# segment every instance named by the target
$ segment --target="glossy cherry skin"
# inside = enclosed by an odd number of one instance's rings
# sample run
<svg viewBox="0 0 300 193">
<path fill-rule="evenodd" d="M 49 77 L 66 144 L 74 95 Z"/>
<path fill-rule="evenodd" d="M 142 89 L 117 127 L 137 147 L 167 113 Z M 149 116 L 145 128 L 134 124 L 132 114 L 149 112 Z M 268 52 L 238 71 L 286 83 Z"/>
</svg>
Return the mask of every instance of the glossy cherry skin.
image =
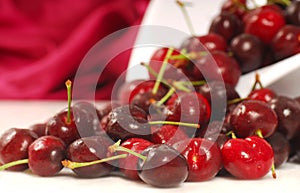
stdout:
<svg viewBox="0 0 300 193">
<path fill-rule="evenodd" d="M 216 33 L 224 37 L 224 39 L 228 42 L 230 42 L 232 38 L 243 32 L 243 24 L 241 20 L 234 14 L 228 11 L 222 11 L 220 14 L 213 18 L 209 28 L 209 33 Z"/>
<path fill-rule="evenodd" d="M 278 31 L 272 40 L 271 44 L 271 48 L 274 54 L 276 60 L 280 60 L 293 55 L 297 53 L 299 53 L 300 47 L 300 26 L 286 25 L 285 25 Z"/>
<path fill-rule="evenodd" d="M 233 55 L 236 59 L 241 67 L 242 73 L 246 73 L 252 71 L 261 67 L 263 61 L 264 49 L 264 45 L 261 41 L 260 39 L 253 35 L 245 33 L 243 33 L 236 36 L 232 39 L 232 40 L 230 44 L 230 50 L 232 51 Z"/>
<path fill-rule="evenodd" d="M 260 38 L 266 45 L 270 44 L 273 38 L 280 29 L 282 27 L 285 25 L 285 20 L 284 16 L 277 11 L 275 11 L 272 9 L 262 9 L 258 11 L 254 10 L 255 13 L 251 15 L 248 19 L 245 24 L 245 32 L 256 36 Z"/>
<path fill-rule="evenodd" d="M 298 1 L 293 1 L 286 9 L 285 13 L 287 21 L 288 21 L 288 23 L 298 26 L 300 26 L 300 2 Z"/>
<path fill-rule="evenodd" d="M 153 126 L 152 129 L 152 134 L 151 141 L 156 144 L 167 144 L 172 146 L 175 143 L 181 140 L 188 139 L 189 139 L 188 135 L 184 132 L 185 129 L 174 125 L 170 125 L 166 124 L 167 125 L 157 126 Z"/>
<path fill-rule="evenodd" d="M 267 104 L 261 101 L 253 100 L 245 100 L 238 104 L 235 108 L 231 113 L 230 118 L 230 124 L 232 127 L 234 133 L 238 136 L 244 138 L 255 134 L 259 129 L 263 136 L 267 137 L 273 134 L 276 129 L 278 124 L 278 120 L 276 112 Z"/>
<path fill-rule="evenodd" d="M 207 124 L 210 118 L 211 110 L 210 106 L 206 99 L 200 94 L 195 92 L 181 92 L 183 93 L 178 93 L 178 95 L 174 95 L 175 99 L 175 100 L 171 98 L 170 100 L 175 102 L 174 103 L 170 102 L 169 104 L 168 102 L 167 120 L 170 121 L 183 122 L 200 124 L 200 127 L 203 123 L 203 125 Z M 188 136 L 192 136 L 196 133 L 196 129 L 192 128 L 189 128 L 189 132 L 186 130 L 188 132 Z"/>
<path fill-rule="evenodd" d="M 280 167 L 281 166 L 288 161 L 291 150 L 290 145 L 290 143 L 282 133 L 278 132 L 274 132 L 270 137 L 266 138 L 266 139 L 271 146 L 273 150 L 274 154 L 274 164 L 276 168 Z"/>
<path fill-rule="evenodd" d="M 278 117 L 278 126 L 276 130 L 284 134 L 288 140 L 289 140 L 296 136 L 299 131 L 300 125 L 299 116 L 300 118 L 300 103 L 296 100 L 290 97 L 284 96 L 278 96 L 278 97 L 274 99 L 269 102 L 270 107 L 275 111 Z"/>
<path fill-rule="evenodd" d="M 183 155 L 187 160 L 189 167 L 189 172 L 188 177 L 186 181 L 196 182 L 197 181 L 205 181 L 210 180 L 216 176 L 219 171 L 222 167 L 222 161 L 221 152 L 219 146 L 215 143 L 206 139 L 202 138 L 191 138 L 193 139 L 184 140 L 177 142 L 172 146 Z"/>
<path fill-rule="evenodd" d="M 65 159 L 66 144 L 59 138 L 54 136 L 44 136 L 37 139 L 29 146 L 28 151 L 28 163 L 29 167 L 32 172 L 33 173 L 40 176 L 52 176 L 58 173 L 63 167 L 61 162 Z"/>
<path fill-rule="evenodd" d="M 272 148 L 269 143 L 265 140 L 256 136 L 252 136 L 244 139 L 239 138 L 233 139 L 228 140 L 223 146 L 221 150 L 222 155 L 222 159 L 224 167 L 228 172 L 237 178 L 242 179 L 258 179 L 264 177 L 271 169 L 274 159 L 274 154 Z"/>
<path fill-rule="evenodd" d="M 151 129 L 147 119 L 147 113 L 142 109 L 137 106 L 129 105 L 122 105 L 122 106 L 115 108 L 109 113 L 107 122 L 106 133 L 110 136 L 112 140 L 116 141 L 121 140 L 126 140 L 126 139 L 134 137 L 143 138 L 147 140 L 150 140 L 151 136 Z"/>
<path fill-rule="evenodd" d="M 76 140 L 68 146 L 66 154 L 66 158 L 74 162 L 88 162 L 106 158 L 108 155 L 107 148 L 114 143 L 107 135 L 101 135 L 99 136 L 94 136 L 81 138 Z M 113 170 L 113 165 L 109 163 L 101 163 L 92 165 L 89 166 L 81 167 L 73 169 L 73 172 L 78 176 L 82 178 L 94 178 L 98 177 L 107 176 Z"/>
<path fill-rule="evenodd" d="M 126 82 L 120 86 L 117 92 L 117 98 L 121 105 L 129 104 L 130 98 L 130 96 L 132 92 L 136 87 L 138 85 L 142 82 L 146 81 L 142 79 L 137 79 L 135 80 L 134 80 Z"/>
<path fill-rule="evenodd" d="M 221 35 L 214 33 L 208 33 L 208 34 L 200 36 L 194 36 L 190 37 L 183 41 L 182 45 L 181 46 L 181 50 L 185 48 L 188 53 L 194 52 L 192 53 L 197 53 L 199 54 L 198 58 L 202 54 L 198 52 L 214 51 L 216 50 L 223 51 L 227 51 L 227 43 L 225 39 Z"/>
<path fill-rule="evenodd" d="M 46 135 L 46 123 L 37 123 L 32 125 L 28 128 L 31 130 L 32 131 L 39 137 Z"/>
<path fill-rule="evenodd" d="M 183 183 L 187 179 L 188 173 L 188 167 L 187 162 L 184 156 L 182 155 L 176 150 L 170 146 L 165 144 L 158 144 L 147 147 L 142 153 L 142 155 L 146 156 L 146 160 L 139 159 L 137 166 L 138 170 L 138 174 L 141 179 L 146 183 L 153 186 L 158 187 L 168 188 L 173 187 L 177 187 Z"/>
<path fill-rule="evenodd" d="M 134 155 L 130 154 L 127 154 L 127 157 L 123 159 L 119 159 L 119 169 L 122 174 L 127 178 L 133 180 L 140 180 L 140 178 L 138 175 L 137 167 L 137 163 L 139 158 Z M 131 150 L 137 153 L 140 153 L 150 146 L 154 144 L 153 143 L 147 140 L 140 138 L 129 138 L 121 143 L 121 146 Z M 126 153 L 121 151 L 118 153 L 121 154 Z"/>
<path fill-rule="evenodd" d="M 230 56 L 226 53 L 221 51 L 213 51 L 210 55 L 206 55 L 195 61 L 195 66 L 201 73 L 203 77 L 207 81 L 223 81 L 227 84 L 234 86 L 237 84 L 242 73 L 241 69 L 236 59 Z"/>
<path fill-rule="evenodd" d="M 247 98 L 249 99 L 262 101 L 267 103 L 271 101 L 273 99 L 277 97 L 277 94 L 272 89 L 266 88 L 261 88 L 259 89 L 255 89 L 248 94 Z"/>
<path fill-rule="evenodd" d="M 38 137 L 35 133 L 27 129 L 17 128 L 10 128 L 3 133 L 0 138 L 0 163 L 5 164 L 10 162 L 28 158 L 28 148 L 33 141 Z M 14 167 L 10 167 L 6 170 L 17 171 L 22 171 L 28 168 L 28 164 L 21 164 L 23 165 L 12 166 Z"/>
</svg>

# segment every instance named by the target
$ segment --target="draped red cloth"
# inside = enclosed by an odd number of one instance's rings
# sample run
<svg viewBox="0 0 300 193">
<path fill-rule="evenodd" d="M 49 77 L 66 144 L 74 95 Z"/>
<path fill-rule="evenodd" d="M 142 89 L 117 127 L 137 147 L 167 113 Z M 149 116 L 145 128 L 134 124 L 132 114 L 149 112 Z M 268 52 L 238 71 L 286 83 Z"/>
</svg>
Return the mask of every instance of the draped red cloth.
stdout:
<svg viewBox="0 0 300 193">
<path fill-rule="evenodd" d="M 64 84 L 67 79 L 74 79 L 77 70 L 81 62 L 89 50 L 100 40 L 112 33 L 128 27 L 140 24 L 142 18 L 149 0 L 84 0 L 80 1 L 68 0 L 0 0 L 0 99 L 66 99 L 66 89 Z M 90 78 L 93 74 L 93 66 L 89 66 L 90 69 L 85 69 L 80 85 L 83 89 L 80 97 L 84 97 L 89 92 L 94 92 L 96 99 L 110 99 L 112 89 L 114 82 L 127 67 L 130 55 L 130 50 L 127 50 L 113 59 L 102 74 L 97 83 L 96 91 L 89 87 L 90 81 L 96 78 Z M 109 42 L 105 48 L 101 52 L 97 53 L 97 58 L 105 57 L 106 53 L 112 51 L 118 46 L 124 44 L 134 44 L 137 31 L 131 32 L 124 33 L 114 41 Z M 100 60 L 97 65 L 102 65 Z"/>
</svg>

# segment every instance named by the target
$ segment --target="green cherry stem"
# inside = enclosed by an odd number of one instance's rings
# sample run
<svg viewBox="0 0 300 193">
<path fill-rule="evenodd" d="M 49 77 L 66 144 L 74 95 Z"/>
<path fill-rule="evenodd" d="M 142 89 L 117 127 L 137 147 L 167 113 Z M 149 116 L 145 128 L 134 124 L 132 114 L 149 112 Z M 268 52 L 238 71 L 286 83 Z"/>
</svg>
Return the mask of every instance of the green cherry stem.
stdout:
<svg viewBox="0 0 300 193">
<path fill-rule="evenodd" d="M 122 154 L 114 156 L 104 158 L 102 159 L 89 162 L 75 162 L 68 160 L 64 160 L 61 162 L 63 166 L 70 169 L 74 169 L 82 167 L 84 167 L 97 164 L 111 161 L 119 159 L 126 158 L 127 156 L 127 154 Z"/>
<path fill-rule="evenodd" d="M 108 147 L 108 150 L 113 153 L 114 152 L 120 151 L 128 153 L 137 157 L 143 160 L 144 161 L 146 161 L 147 157 L 134 151 L 124 147 L 120 145 L 121 141 L 122 140 L 118 140 L 116 143 Z M 125 155 L 127 155 L 126 153 Z"/>
<path fill-rule="evenodd" d="M 0 171 L 4 170 L 10 167 L 17 166 L 15 165 L 27 164 L 28 163 L 28 159 L 23 159 L 21 160 L 13 161 L 5 164 L 1 166 L 0 167 Z"/>
<path fill-rule="evenodd" d="M 183 126 L 196 128 L 200 128 L 200 125 L 199 124 L 189 123 L 183 122 L 167 121 L 151 121 L 149 122 L 148 123 L 148 124 L 153 125 L 160 125 L 167 124 L 172 125 Z"/>
<path fill-rule="evenodd" d="M 166 95 L 162 98 L 156 103 L 159 107 L 160 106 L 166 102 L 173 94 L 176 90 L 175 89 L 174 87 L 171 87 Z"/>
<path fill-rule="evenodd" d="M 187 10 L 186 11 L 186 7 L 185 3 L 181 2 L 183 1 L 177 0 L 176 1 L 176 2 L 179 6 L 182 12 L 188 27 L 191 34 L 191 35 L 195 36 L 196 35 L 195 32 L 194 28 L 191 21 L 190 17 Z"/>
<path fill-rule="evenodd" d="M 154 94 L 155 95 L 158 91 L 159 86 L 161 81 L 162 81 L 164 73 L 166 69 L 168 62 L 169 59 L 173 52 L 174 48 L 170 47 L 172 48 L 169 48 L 163 61 L 162 65 L 158 74 L 157 77 L 156 81 L 152 90 L 152 94 Z"/>
<path fill-rule="evenodd" d="M 71 96 L 71 92 L 72 82 L 69 80 L 68 79 L 65 83 L 67 89 L 68 105 L 67 119 L 66 123 L 70 124 L 71 122 L 71 99 L 72 101 Z"/>
</svg>

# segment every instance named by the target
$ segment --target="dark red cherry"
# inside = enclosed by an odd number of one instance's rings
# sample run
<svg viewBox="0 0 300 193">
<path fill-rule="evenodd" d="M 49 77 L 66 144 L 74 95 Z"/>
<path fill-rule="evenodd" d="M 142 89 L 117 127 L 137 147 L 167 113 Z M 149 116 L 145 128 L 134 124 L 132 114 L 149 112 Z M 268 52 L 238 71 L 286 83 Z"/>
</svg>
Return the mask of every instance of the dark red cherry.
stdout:
<svg viewBox="0 0 300 193">
<path fill-rule="evenodd" d="M 121 140 L 125 140 L 132 137 L 143 138 L 149 140 L 150 140 L 151 135 L 151 131 L 147 118 L 147 113 L 142 109 L 137 106 L 129 105 L 124 105 L 115 108 L 109 113 L 107 122 L 106 133 L 110 136 L 112 140 L 116 141 Z"/>
<path fill-rule="evenodd" d="M 254 135 L 260 130 L 264 137 L 268 137 L 273 134 L 278 124 L 278 120 L 276 112 L 267 104 L 264 102 L 256 100 L 244 100 L 237 105 L 231 113 L 230 118 L 230 124 L 234 133 L 239 137 L 243 137 L 244 138 L 249 136 Z"/>
<path fill-rule="evenodd" d="M 227 50 L 227 43 L 225 39 L 221 35 L 214 33 L 208 33 L 208 34 L 200 36 L 194 36 L 187 38 L 189 39 L 184 40 L 181 46 L 181 49 L 187 49 L 185 50 L 189 53 L 195 53 L 199 55 L 197 58 L 202 56 L 200 55 L 205 53 L 204 52 L 217 50 L 226 52 Z"/>
<path fill-rule="evenodd" d="M 271 48 L 274 54 L 276 60 L 280 60 L 293 55 L 297 53 L 299 53 L 300 45 L 300 26 L 286 25 L 285 25 L 278 31 L 272 40 L 271 44 Z"/>
<path fill-rule="evenodd" d="M 54 136 L 44 136 L 37 139 L 31 144 L 30 145 L 28 149 L 28 164 L 31 171 L 35 174 L 41 176 L 52 176 L 58 173 L 63 167 L 61 162 L 65 159 L 65 151 L 66 147 L 64 142 L 59 138 Z"/>
<path fill-rule="evenodd" d="M 230 42 L 232 38 L 243 32 L 243 24 L 241 20 L 233 13 L 226 11 L 222 11 L 220 14 L 213 18 L 213 19 L 209 28 L 209 32 L 212 33 L 216 33 L 224 37 L 224 39 L 228 42 Z"/>
<path fill-rule="evenodd" d="M 289 24 L 294 24 L 292 25 L 300 26 L 300 2 L 298 1 L 292 1 L 290 5 L 287 7 L 285 12 L 286 18 Z"/>
<path fill-rule="evenodd" d="M 221 154 L 219 146 L 215 143 L 206 139 L 202 138 L 194 138 L 190 139 L 184 140 L 177 142 L 172 146 L 183 155 L 187 160 L 189 168 L 189 172 L 188 176 L 187 181 L 205 181 L 213 179 L 218 173 L 222 166 L 222 161 Z"/>
<path fill-rule="evenodd" d="M 210 53 L 212 54 L 211 55 L 207 55 L 202 57 L 196 61 L 195 62 L 195 66 L 202 74 L 202 75 L 206 81 L 223 81 L 227 84 L 234 86 L 236 85 L 242 73 L 239 65 L 235 58 L 234 58 L 230 56 L 226 53 L 221 51 L 214 51 Z"/>
<path fill-rule="evenodd" d="M 32 125 L 28 128 L 31 130 L 32 131 L 39 137 L 46 135 L 46 123 L 37 123 Z"/>
<path fill-rule="evenodd" d="M 25 159 L 29 158 L 28 157 L 28 148 L 33 141 L 38 137 L 34 132 L 28 129 L 16 128 L 10 128 L 3 133 L 0 138 L 0 163 L 5 164 L 10 162 Z M 21 164 L 23 165 L 19 165 L 8 168 L 8 170 L 15 171 L 22 171 L 28 168 L 28 164 Z"/>
<path fill-rule="evenodd" d="M 242 73 L 246 73 L 252 71 L 261 67 L 263 61 L 264 51 L 264 46 L 260 39 L 253 35 L 245 33 L 243 33 L 238 35 L 233 38 L 230 44 L 230 50 L 232 51 L 233 55 L 236 59 L 241 68 L 242 72 Z"/>
<path fill-rule="evenodd" d="M 71 143 L 67 149 L 66 158 L 73 162 L 88 162 L 106 158 L 108 155 L 107 148 L 114 143 L 107 135 L 101 135 L 97 136 L 86 137 L 78 139 Z M 92 178 L 106 176 L 112 172 L 114 166 L 109 163 L 105 162 L 106 163 L 101 163 L 83 167 L 73 169 L 73 172 L 78 176 L 84 178 Z"/>
<path fill-rule="evenodd" d="M 222 159 L 224 167 L 228 172 L 237 178 L 242 179 L 258 179 L 264 177 L 271 170 L 274 159 L 274 154 L 271 145 L 267 141 L 262 138 L 256 136 L 252 136 L 244 139 L 239 138 L 233 139 L 228 140 L 224 145 L 221 150 L 222 155 Z"/>
<path fill-rule="evenodd" d="M 137 163 L 139 158 L 136 156 L 131 154 L 127 154 L 127 157 L 123 159 L 119 159 L 119 169 L 125 177 L 130 179 L 133 180 L 140 180 L 140 178 L 138 175 L 137 167 Z M 129 138 L 121 143 L 121 146 L 131 150 L 137 153 L 140 153 L 150 146 L 154 144 L 153 143 L 147 140 L 140 138 Z M 123 154 L 125 152 L 118 152 Z"/>
<path fill-rule="evenodd" d="M 282 133 L 278 132 L 274 132 L 272 135 L 265 139 L 268 141 L 272 148 L 274 152 L 274 164 L 276 168 L 280 167 L 281 166 L 288 161 L 290 153 L 290 143 Z"/>
<path fill-rule="evenodd" d="M 284 134 L 288 140 L 292 139 L 299 132 L 300 124 L 299 118 L 300 116 L 300 103 L 296 100 L 290 97 L 286 96 L 278 96 L 278 97 L 274 99 L 269 102 L 270 107 L 275 111 L 278 117 L 278 126 L 276 130 Z"/>
<path fill-rule="evenodd" d="M 221 7 L 221 11 L 226 11 L 231 12 L 237 16 L 237 17 L 242 18 L 245 13 L 246 13 L 248 8 L 247 9 L 246 0 L 225 0 L 222 5 Z"/>
<path fill-rule="evenodd" d="M 188 167 L 187 162 L 184 156 L 179 152 L 170 146 L 165 144 L 158 144 L 147 147 L 142 153 L 142 155 L 146 156 L 146 160 L 139 159 L 137 164 L 139 177 L 146 183 L 153 186 L 167 188 L 180 186 L 187 178 L 188 174 Z"/>
<path fill-rule="evenodd" d="M 117 98 L 121 105 L 129 104 L 130 100 L 130 96 L 132 92 L 136 87 L 138 85 L 142 82 L 146 81 L 147 80 L 137 79 L 136 80 L 128 81 L 121 85 L 117 92 Z"/>
</svg>

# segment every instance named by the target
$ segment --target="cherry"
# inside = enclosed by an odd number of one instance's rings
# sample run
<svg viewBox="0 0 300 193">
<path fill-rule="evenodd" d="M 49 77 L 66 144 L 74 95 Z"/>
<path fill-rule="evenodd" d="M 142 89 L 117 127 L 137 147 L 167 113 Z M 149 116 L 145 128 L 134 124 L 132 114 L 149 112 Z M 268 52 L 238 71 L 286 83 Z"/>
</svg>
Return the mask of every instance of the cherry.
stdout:
<svg viewBox="0 0 300 193">
<path fill-rule="evenodd" d="M 170 121 L 184 122 L 193 123 L 199 123 L 200 125 L 208 123 L 208 122 L 210 118 L 211 109 L 209 104 L 205 98 L 200 94 L 195 92 L 182 92 L 174 96 L 175 98 L 174 103 L 167 107 L 168 109 L 167 116 L 167 120 Z M 194 135 L 196 131 L 197 130 L 189 128 L 188 130 L 190 131 L 188 135 Z"/>
<path fill-rule="evenodd" d="M 187 179 L 188 173 L 188 167 L 187 162 L 184 156 L 179 152 L 170 146 L 165 144 L 158 144 L 147 147 L 141 154 L 146 158 L 142 159 L 139 159 L 137 164 L 138 172 L 139 177 L 146 183 L 153 186 L 167 188 L 172 187 L 176 187 L 180 185 Z"/>
<path fill-rule="evenodd" d="M 46 134 L 46 123 L 37 123 L 32 125 L 28 128 L 35 133 L 38 137 L 45 136 Z"/>
<path fill-rule="evenodd" d="M 61 163 L 61 161 L 65 159 L 65 151 L 66 147 L 64 142 L 61 139 L 54 136 L 44 136 L 37 139 L 29 146 L 28 151 L 28 164 L 31 171 L 35 174 L 41 176 L 52 176 L 58 173 L 63 167 Z"/>
<path fill-rule="evenodd" d="M 178 141 L 182 140 L 187 139 L 189 138 L 185 132 L 184 133 L 184 128 L 183 128 L 173 125 L 165 124 L 167 125 L 157 126 L 153 126 L 152 129 L 152 134 L 151 141 L 156 144 L 167 144 L 172 146 L 172 145 Z"/>
<path fill-rule="evenodd" d="M 18 128 L 10 128 L 3 133 L 0 138 L 0 163 L 4 164 L 19 160 L 28 158 L 28 148 L 33 141 L 38 137 L 35 133 L 28 129 Z M 8 168 L 8 170 L 15 171 L 22 171 L 28 168 L 28 164 L 21 164 L 23 165 L 19 165 Z"/>
<path fill-rule="evenodd" d="M 296 136 L 299 131 L 300 125 L 299 116 L 300 118 L 300 103 L 296 100 L 287 96 L 278 96 L 278 97 L 274 99 L 269 102 L 270 107 L 276 112 L 278 119 L 278 126 L 275 131 L 278 131 L 284 134 L 288 140 L 289 140 Z"/>
<path fill-rule="evenodd" d="M 160 84 L 156 93 L 153 93 L 154 85 L 155 87 L 156 81 L 154 80 L 150 80 L 142 82 L 141 83 L 137 85 L 135 89 L 134 88 L 130 96 L 130 104 L 138 106 L 148 113 L 150 114 L 151 108 L 149 107 L 166 95 L 169 89 L 168 88 L 165 84 L 161 83 Z"/>
<path fill-rule="evenodd" d="M 221 7 L 221 11 L 227 11 L 231 12 L 237 16 L 237 17 L 242 18 L 245 13 L 246 13 L 248 8 L 247 9 L 246 0 L 225 0 L 222 5 Z"/>
<path fill-rule="evenodd" d="M 299 53 L 300 43 L 300 27 L 291 25 L 285 25 L 278 31 L 272 40 L 271 44 L 271 48 L 274 54 L 276 60 L 280 60 L 293 55 L 297 53 Z"/>
<path fill-rule="evenodd" d="M 285 163 L 286 163 L 289 157 L 290 153 L 290 143 L 282 133 L 275 131 L 272 135 L 267 138 L 266 139 L 271 146 L 273 150 L 274 154 L 274 164 L 276 168 L 280 167 L 281 166 Z"/>
<path fill-rule="evenodd" d="M 222 166 L 222 161 L 221 154 L 219 146 L 215 143 L 206 139 L 202 138 L 191 138 L 193 139 L 182 140 L 174 144 L 173 147 L 183 155 L 187 160 L 189 168 L 188 176 L 186 181 L 206 181 L 211 179 L 215 177 L 221 168 Z"/>
<path fill-rule="evenodd" d="M 256 100 L 244 100 L 237 105 L 231 113 L 230 118 L 230 124 L 234 133 L 239 137 L 247 137 L 253 135 L 258 133 L 256 132 L 261 132 L 262 136 L 267 137 L 273 134 L 278 124 L 278 120 L 276 112 L 267 104 L 264 102 Z"/>
<path fill-rule="evenodd" d="M 189 61 L 185 56 L 184 54 L 181 54 L 181 52 L 175 49 L 171 54 L 170 58 L 167 59 L 166 71 L 164 74 L 164 78 L 167 79 L 178 80 L 182 79 L 186 79 L 186 77 L 189 77 L 189 73 L 190 65 Z M 158 74 L 160 70 L 163 63 L 167 56 L 167 54 L 170 48 L 166 47 L 162 47 L 162 48 L 157 49 L 152 55 L 149 62 L 149 66 Z M 154 76 L 149 72 L 150 79 L 156 79 L 156 77 Z M 177 57 L 178 55 L 180 59 L 172 59 L 172 57 Z"/>
<path fill-rule="evenodd" d="M 280 29 L 282 27 L 285 25 L 285 19 L 283 15 L 279 12 L 273 9 L 269 8 L 265 8 L 265 9 L 262 8 L 260 9 L 252 11 L 255 13 L 250 13 L 250 15 L 246 21 L 245 22 L 245 32 L 256 36 L 261 39 L 264 43 L 268 45 L 272 40 L 273 38 Z"/>
<path fill-rule="evenodd" d="M 117 96 L 118 102 L 122 105 L 129 104 L 130 98 L 130 96 L 132 92 L 136 87 L 138 85 L 142 82 L 147 81 L 145 80 L 139 79 L 135 79 L 135 80 L 124 82 L 120 87 L 117 92 Z"/>
<path fill-rule="evenodd" d="M 258 88 L 260 89 L 255 89 L 249 93 L 247 97 L 248 99 L 257 100 L 267 103 L 271 101 L 273 99 L 277 97 L 277 95 L 272 89 L 268 88 Z"/>
<path fill-rule="evenodd" d="M 98 118 L 100 122 L 100 126 L 98 131 L 95 131 L 95 135 L 99 135 L 106 131 L 107 124 L 108 120 L 108 116 L 109 114 L 112 110 L 114 108 L 121 106 L 121 104 L 115 101 L 110 101 L 112 102 L 105 102 L 98 106 Z"/>
<path fill-rule="evenodd" d="M 244 139 L 238 138 L 228 140 L 223 146 L 221 150 L 223 163 L 225 169 L 231 174 L 236 177 L 240 179 L 258 179 L 263 177 L 271 170 L 274 159 L 274 154 L 271 145 L 265 140 L 259 137 L 255 136 L 251 136 Z M 273 173 L 273 177 L 276 177 L 275 174 Z"/>
<path fill-rule="evenodd" d="M 230 49 L 236 59 L 241 67 L 241 69 L 242 73 L 246 73 L 252 71 L 261 67 L 263 61 L 264 47 L 264 46 L 260 39 L 253 35 L 245 33 L 243 33 L 238 35 L 233 38 L 230 44 Z"/>
<path fill-rule="evenodd" d="M 116 141 L 120 139 L 123 140 L 134 137 L 143 138 L 149 140 L 150 140 L 151 135 L 151 131 L 147 118 L 147 113 L 142 109 L 137 106 L 129 105 L 122 105 L 122 106 L 114 108 L 109 114 L 107 123 L 106 132 L 111 138 L 112 140 Z"/>
<path fill-rule="evenodd" d="M 235 58 L 234 58 L 230 56 L 226 53 L 221 51 L 213 51 L 212 53 L 211 51 L 211 56 L 209 55 L 204 56 L 199 59 L 195 61 L 195 65 L 200 71 L 207 82 L 210 81 L 223 81 L 227 84 L 234 86 L 236 86 L 237 83 L 242 73 L 239 65 Z"/>
<path fill-rule="evenodd" d="M 119 168 L 120 172 L 122 172 L 126 178 L 133 180 L 140 180 L 140 177 L 138 176 L 137 167 L 138 157 L 131 154 L 128 154 L 126 158 L 122 159 L 119 159 Z M 147 140 L 140 138 L 129 138 L 121 143 L 121 146 L 131 150 L 137 153 L 140 153 L 150 146 L 154 144 L 153 143 Z"/>
<path fill-rule="evenodd" d="M 224 37 L 224 39 L 228 42 L 230 42 L 232 38 L 239 34 L 243 32 L 243 24 L 241 20 L 234 14 L 230 12 L 226 11 L 222 11 L 220 14 L 213 18 L 213 19 L 210 25 L 209 30 L 210 33 L 216 33 Z"/>
<path fill-rule="evenodd" d="M 180 49 L 187 49 L 185 50 L 189 53 L 195 53 L 199 55 L 198 57 L 201 57 L 201 53 L 203 53 L 207 51 L 213 51 L 217 50 L 226 52 L 227 50 L 227 43 L 225 39 L 221 35 L 214 33 L 208 33 L 208 34 L 200 36 L 193 36 L 188 38 L 182 42 Z"/>
<path fill-rule="evenodd" d="M 98 160 L 107 157 L 108 151 L 107 153 L 107 148 L 113 143 L 107 135 L 96 136 L 86 137 L 78 139 L 71 143 L 67 149 L 66 158 L 73 162 L 88 162 Z M 84 178 L 92 178 L 106 176 L 113 170 L 113 166 L 109 163 L 100 163 L 84 167 L 74 168 L 73 171 L 78 176 Z"/>
<path fill-rule="evenodd" d="M 290 5 L 287 7 L 285 12 L 286 18 L 288 22 L 289 23 L 295 25 L 300 26 L 300 2 L 298 1 L 292 1 Z"/>
</svg>

